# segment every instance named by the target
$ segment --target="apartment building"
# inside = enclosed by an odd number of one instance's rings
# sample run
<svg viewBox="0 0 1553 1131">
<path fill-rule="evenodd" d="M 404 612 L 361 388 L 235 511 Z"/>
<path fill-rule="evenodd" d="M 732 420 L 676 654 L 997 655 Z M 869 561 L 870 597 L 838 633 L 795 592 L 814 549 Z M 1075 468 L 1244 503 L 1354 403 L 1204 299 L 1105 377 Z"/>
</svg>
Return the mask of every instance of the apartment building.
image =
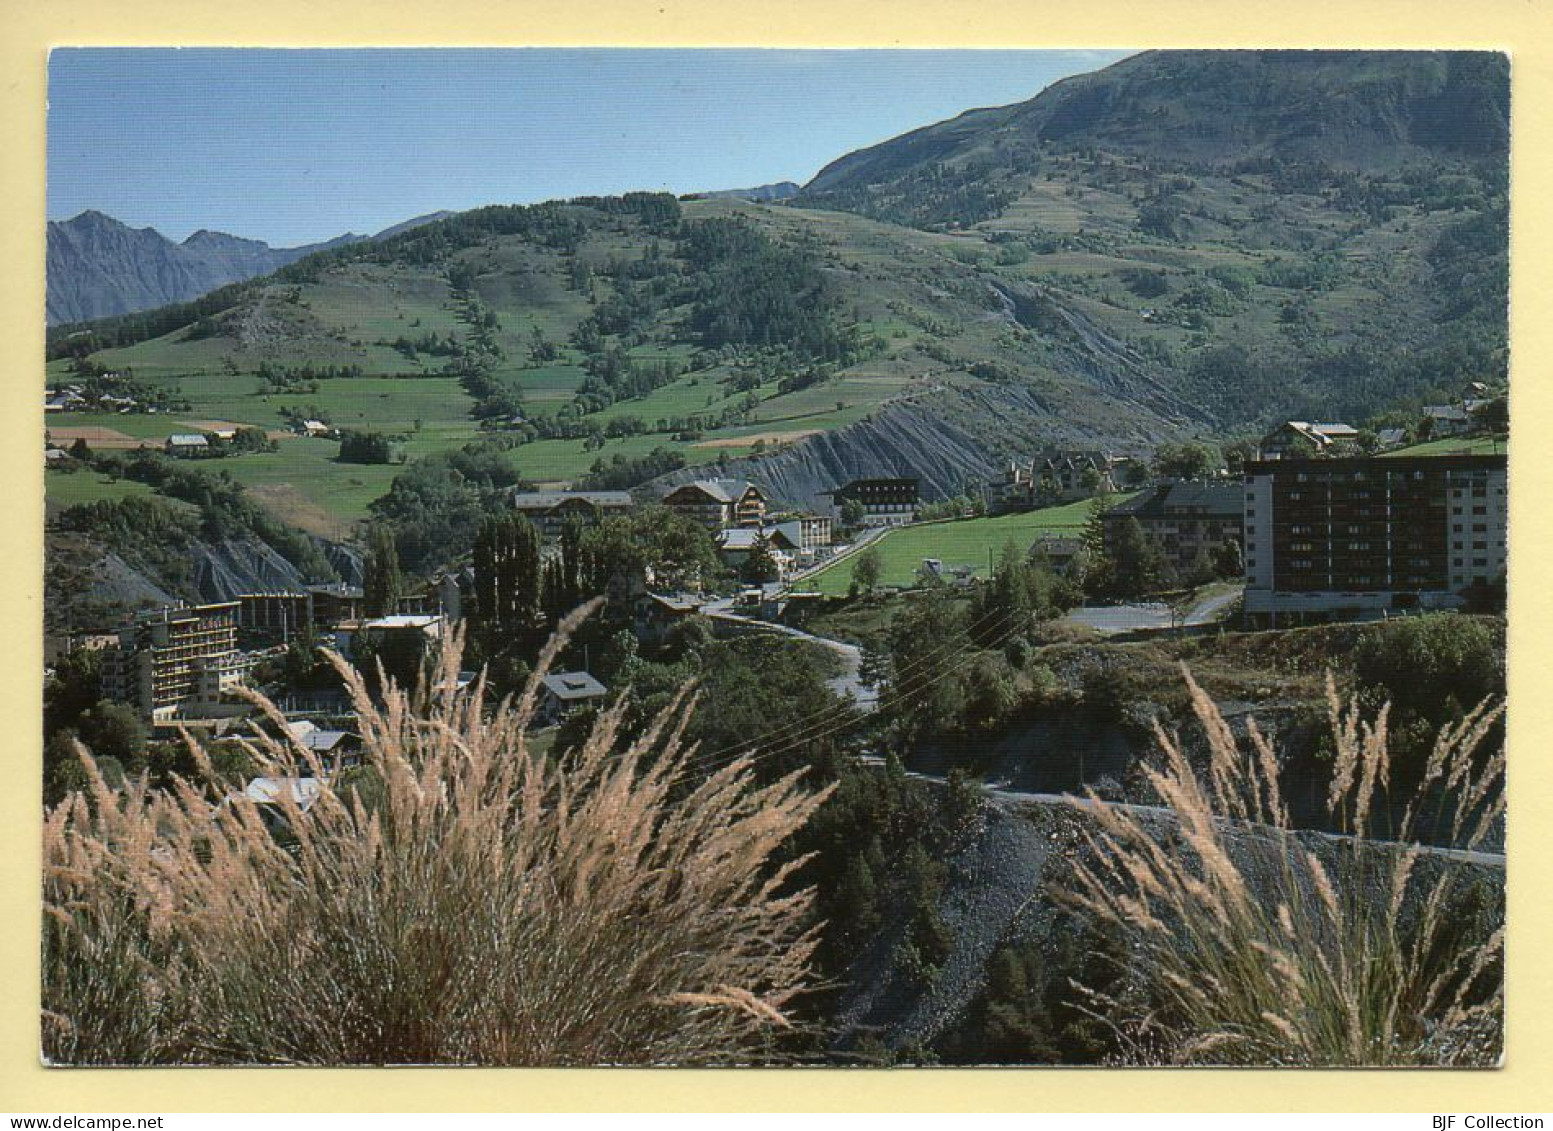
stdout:
<svg viewBox="0 0 1553 1131">
<path fill-rule="evenodd" d="M 1267 627 L 1308 621 L 1370 619 L 1410 610 L 1460 608 L 1475 590 L 1487 590 L 1503 581 L 1507 565 L 1507 459 L 1504 455 L 1440 456 L 1258 461 L 1245 466 L 1243 487 L 1246 579 L 1245 613 L 1250 624 Z"/>
<path fill-rule="evenodd" d="M 168 607 L 142 613 L 119 631 L 118 646 L 105 650 L 103 670 L 103 695 L 134 706 L 146 719 L 155 722 L 185 715 L 197 715 L 219 706 L 225 694 L 242 681 L 246 666 L 243 654 L 237 650 L 238 602 L 227 602 L 191 607 Z"/>
<path fill-rule="evenodd" d="M 1158 544 L 1171 568 L 1182 578 L 1193 572 L 1205 559 L 1210 561 L 1226 540 L 1243 544 L 1241 486 L 1234 481 L 1176 481 L 1159 484 L 1106 511 L 1101 520 L 1108 552 L 1115 546 L 1123 524 L 1135 518 L 1149 537 Z"/>
</svg>

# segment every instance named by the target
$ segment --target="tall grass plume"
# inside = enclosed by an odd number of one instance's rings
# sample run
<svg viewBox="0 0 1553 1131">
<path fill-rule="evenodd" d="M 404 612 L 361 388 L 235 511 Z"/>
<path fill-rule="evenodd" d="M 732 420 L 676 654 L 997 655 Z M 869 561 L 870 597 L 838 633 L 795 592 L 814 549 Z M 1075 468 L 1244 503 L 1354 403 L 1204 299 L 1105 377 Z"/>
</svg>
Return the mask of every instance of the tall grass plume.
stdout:
<svg viewBox="0 0 1553 1131">
<path fill-rule="evenodd" d="M 1122 969 L 1106 994 L 1078 987 L 1087 1009 L 1112 1027 L 1125 1061 L 1136 1063 L 1333 1066 L 1492 1065 L 1501 1054 L 1503 997 L 1502 876 L 1484 849 L 1504 818 L 1504 749 L 1484 749 L 1504 713 L 1503 704 L 1485 701 L 1441 733 L 1396 829 L 1385 828 L 1393 814 L 1386 710 L 1365 719 L 1356 700 L 1343 702 L 1329 676 L 1328 703 L 1336 757 L 1328 801 L 1336 834 L 1296 833 L 1280 788 L 1278 756 L 1253 719 L 1242 744 L 1207 693 L 1185 672 L 1194 712 L 1206 736 L 1206 768 L 1198 771 L 1178 740 L 1156 725 L 1161 764 L 1144 772 L 1171 815 L 1089 799 L 1080 802 L 1091 815 L 1086 854 L 1075 863 L 1067 897 L 1117 940 Z M 1437 809 L 1427 845 L 1419 832 L 1425 800 Z M 1487 892 L 1486 907 L 1470 907 Z"/>
<path fill-rule="evenodd" d="M 458 690 L 460 640 L 452 639 L 414 692 L 390 684 L 375 700 L 356 670 L 332 655 L 353 699 L 365 748 L 364 769 L 331 776 L 308 749 L 257 733 L 246 742 L 249 755 L 268 777 L 318 781 L 314 800 L 279 789 L 269 819 L 236 783 L 218 783 L 198 744 L 188 743 L 209 779 L 158 792 L 141 781 L 115 791 L 81 750 L 91 786 L 46 813 L 43 1050 L 49 1062 L 73 1064 L 201 1063 L 581 1065 L 749 1062 L 779 1057 L 816 940 L 811 893 L 789 883 L 801 861 L 776 862 L 778 850 L 825 799 L 790 777 L 760 785 L 747 758 L 687 784 L 689 692 L 683 692 L 634 742 L 623 738 L 624 701 L 602 712 L 581 747 L 553 760 L 533 750 L 527 733 L 542 676 L 581 614 L 565 621 L 520 696 L 488 708 L 482 682 Z M 275 707 L 256 695 L 258 709 L 281 723 Z"/>
</svg>

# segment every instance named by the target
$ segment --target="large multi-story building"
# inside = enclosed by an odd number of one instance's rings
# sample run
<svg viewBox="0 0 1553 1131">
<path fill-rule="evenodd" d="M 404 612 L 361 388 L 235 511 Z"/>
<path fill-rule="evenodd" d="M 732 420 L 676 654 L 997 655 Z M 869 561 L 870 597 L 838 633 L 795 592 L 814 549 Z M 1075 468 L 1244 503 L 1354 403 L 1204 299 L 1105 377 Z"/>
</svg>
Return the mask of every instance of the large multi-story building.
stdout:
<svg viewBox="0 0 1553 1131">
<path fill-rule="evenodd" d="M 1101 520 L 1108 552 L 1116 545 L 1124 523 L 1135 518 L 1148 536 L 1160 547 L 1169 566 L 1184 578 L 1214 556 L 1227 540 L 1242 544 L 1241 484 L 1233 481 L 1177 481 L 1160 484 L 1106 511 Z"/>
<path fill-rule="evenodd" d="M 890 526 L 907 524 L 915 519 L 919 506 L 919 481 L 916 477 L 860 479 L 827 493 L 839 511 L 847 502 L 856 502 L 861 506 L 864 526 Z"/>
<path fill-rule="evenodd" d="M 1246 581 L 1245 614 L 1252 625 L 1267 626 L 1316 620 L 1377 618 L 1395 611 L 1462 607 L 1476 590 L 1487 591 L 1504 580 L 1507 561 L 1507 458 L 1488 456 L 1391 457 L 1260 461 L 1246 465 L 1243 485 Z"/>
<path fill-rule="evenodd" d="M 764 523 L 768 499 L 756 485 L 744 480 L 718 478 L 693 481 L 672 489 L 662 500 L 663 505 L 693 517 L 711 530 L 739 527 L 758 527 Z"/>
<path fill-rule="evenodd" d="M 228 602 L 192 607 L 170 607 L 142 613 L 120 630 L 118 646 L 104 651 L 103 686 L 104 696 L 135 706 L 144 717 L 154 722 L 184 715 L 194 715 L 221 704 L 224 695 L 241 682 L 245 669 L 244 656 L 237 650 L 238 602 Z"/>
<path fill-rule="evenodd" d="M 539 492 L 513 492 L 512 501 L 513 508 L 534 523 L 543 538 L 557 538 L 568 521 L 576 521 L 586 526 L 593 526 L 608 516 L 628 513 L 635 506 L 632 497 L 625 491 L 543 491 Z"/>
</svg>

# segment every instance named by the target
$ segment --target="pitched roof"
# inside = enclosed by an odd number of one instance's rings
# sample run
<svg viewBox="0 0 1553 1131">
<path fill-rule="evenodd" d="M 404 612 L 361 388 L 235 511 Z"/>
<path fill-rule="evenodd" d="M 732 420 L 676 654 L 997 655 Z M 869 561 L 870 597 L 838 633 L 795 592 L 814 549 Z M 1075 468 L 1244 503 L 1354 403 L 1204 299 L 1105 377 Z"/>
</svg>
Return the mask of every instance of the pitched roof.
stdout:
<svg viewBox="0 0 1553 1131">
<path fill-rule="evenodd" d="M 544 687 L 562 701 L 576 701 L 600 697 L 608 693 L 603 684 L 587 672 L 565 672 L 546 675 L 542 680 Z"/>
<path fill-rule="evenodd" d="M 722 503 L 735 503 L 753 488 L 758 493 L 762 493 L 749 480 L 725 478 L 695 480 L 672 489 L 664 498 L 668 498 L 687 488 L 695 489 Z"/>
<path fill-rule="evenodd" d="M 511 497 L 511 504 L 518 510 L 547 510 L 567 501 L 581 501 L 600 508 L 633 506 L 633 499 L 628 491 L 570 491 L 558 490 L 553 491 L 514 492 Z"/>
<path fill-rule="evenodd" d="M 1174 515 L 1197 514 L 1209 517 L 1238 518 L 1243 514 L 1243 488 L 1238 481 L 1219 482 L 1187 481 L 1160 485 L 1121 503 L 1106 512 L 1106 517 L 1164 518 Z"/>
<path fill-rule="evenodd" d="M 208 443 L 207 437 L 201 434 L 175 434 L 168 437 L 168 444 L 172 446 L 207 447 Z"/>
</svg>

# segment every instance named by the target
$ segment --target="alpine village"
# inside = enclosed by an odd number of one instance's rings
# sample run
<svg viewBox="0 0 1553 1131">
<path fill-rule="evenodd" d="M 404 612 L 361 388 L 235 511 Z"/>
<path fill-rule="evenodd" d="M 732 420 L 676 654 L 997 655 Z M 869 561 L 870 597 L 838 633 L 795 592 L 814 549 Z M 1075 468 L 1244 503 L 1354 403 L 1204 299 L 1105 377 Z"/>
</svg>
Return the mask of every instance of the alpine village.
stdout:
<svg viewBox="0 0 1553 1131">
<path fill-rule="evenodd" d="M 180 245 L 92 211 L 48 226 L 44 799 L 47 838 L 43 1048 L 52 1063 L 915 1064 L 1494 1065 L 1502 1047 L 1508 388 L 1508 59 L 1482 53 L 1153 51 L 836 159 L 809 182 L 677 196 L 642 192 L 428 215 L 378 234 L 283 250 L 206 231 Z"/>
</svg>

